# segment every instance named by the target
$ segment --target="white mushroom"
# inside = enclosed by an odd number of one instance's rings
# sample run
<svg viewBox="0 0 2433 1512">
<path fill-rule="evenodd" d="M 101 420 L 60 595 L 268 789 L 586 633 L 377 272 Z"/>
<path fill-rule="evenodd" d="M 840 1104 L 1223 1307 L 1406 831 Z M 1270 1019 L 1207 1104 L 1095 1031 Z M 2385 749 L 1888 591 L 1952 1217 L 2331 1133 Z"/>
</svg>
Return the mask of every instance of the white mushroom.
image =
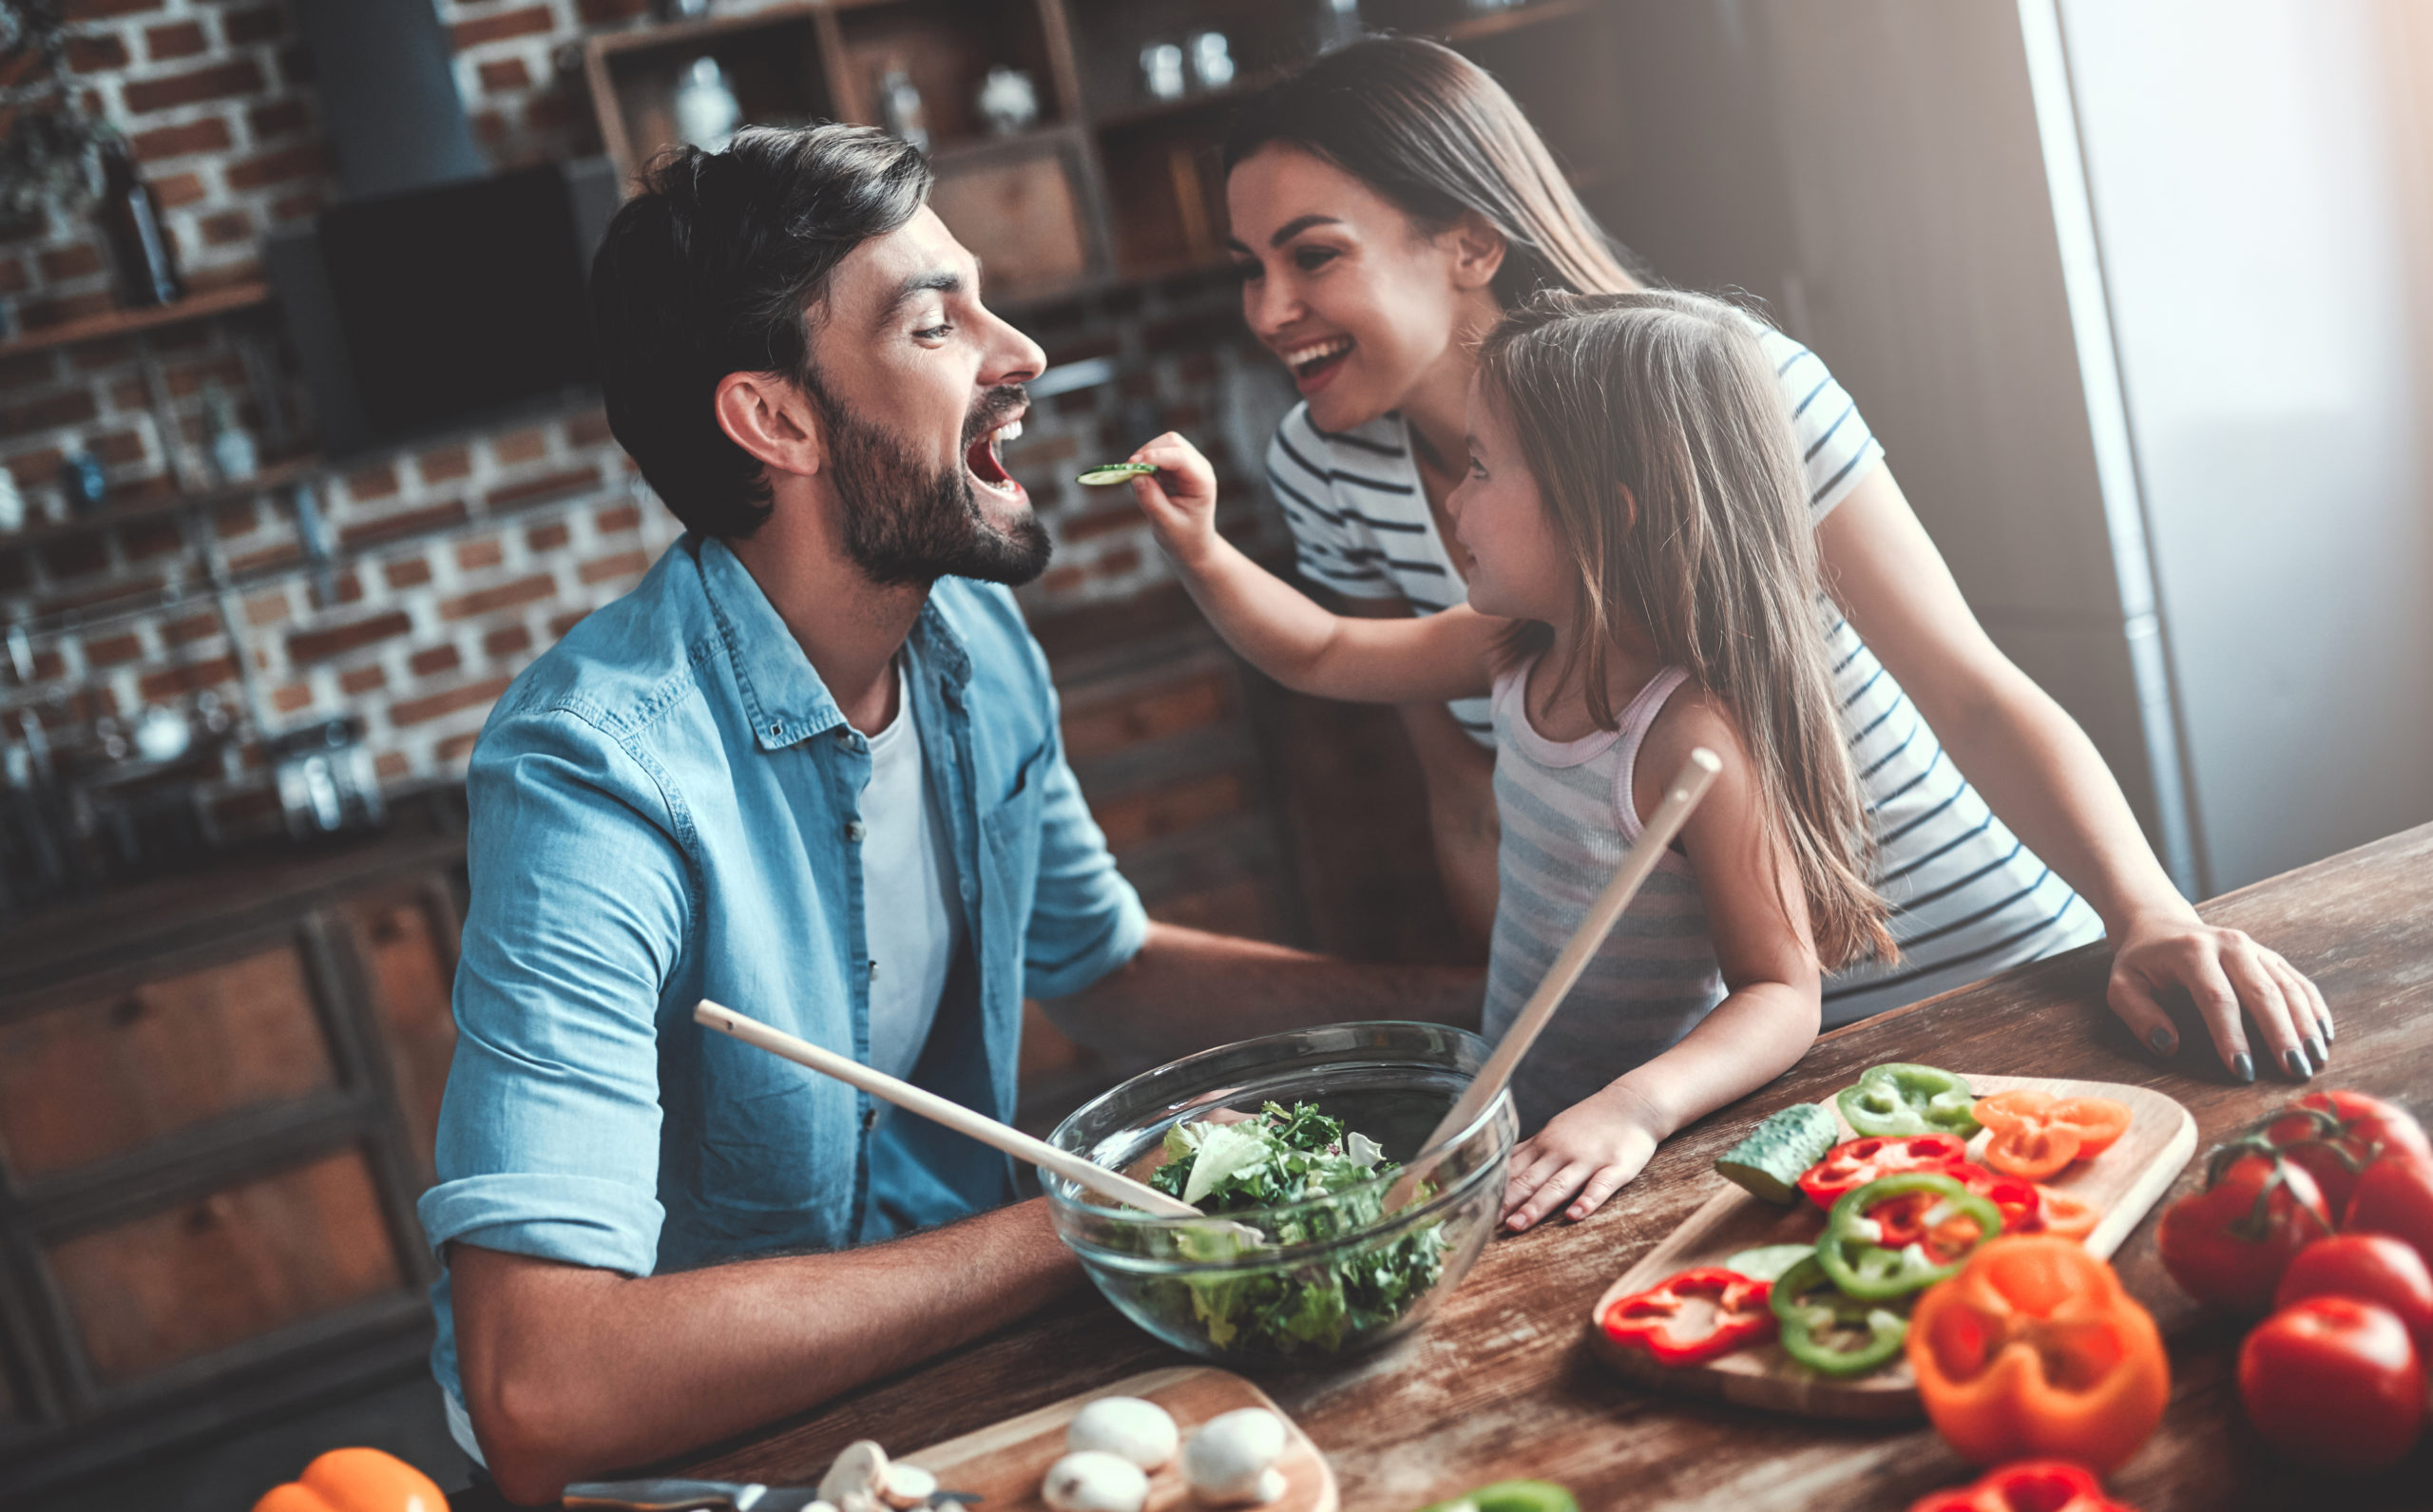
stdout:
<svg viewBox="0 0 2433 1512">
<path fill-rule="evenodd" d="M 880 1500 L 889 1468 L 889 1460 L 882 1446 L 873 1441 L 857 1441 L 848 1445 L 833 1463 L 817 1488 L 818 1499 L 833 1503 L 842 1512 L 883 1512 L 884 1503 Z"/>
<path fill-rule="evenodd" d="M 1130 1461 L 1103 1451 L 1087 1450 L 1067 1454 L 1049 1467 L 1042 1486 L 1042 1498 L 1052 1512 L 1140 1512 L 1148 1498 L 1149 1484 L 1147 1474 Z"/>
<path fill-rule="evenodd" d="M 1219 1415 L 1195 1432 L 1181 1458 L 1186 1481 L 1199 1500 L 1217 1506 L 1261 1505 L 1279 1500 L 1287 1489 L 1284 1476 L 1273 1466 L 1285 1448 L 1287 1437 L 1284 1422 L 1275 1414 L 1263 1408 L 1244 1408 Z"/>
<path fill-rule="evenodd" d="M 900 1462 L 888 1464 L 883 1474 L 878 1494 L 887 1506 L 906 1512 L 928 1502 L 938 1489 L 937 1480 L 931 1472 L 919 1466 Z"/>
<path fill-rule="evenodd" d="M 1071 1451 L 1101 1451 L 1117 1455 L 1146 1471 L 1153 1471 L 1171 1462 L 1178 1452 L 1178 1433 L 1173 1418 L 1156 1404 L 1137 1398 L 1113 1395 L 1091 1402 L 1077 1414 L 1068 1427 L 1067 1445 Z"/>
</svg>

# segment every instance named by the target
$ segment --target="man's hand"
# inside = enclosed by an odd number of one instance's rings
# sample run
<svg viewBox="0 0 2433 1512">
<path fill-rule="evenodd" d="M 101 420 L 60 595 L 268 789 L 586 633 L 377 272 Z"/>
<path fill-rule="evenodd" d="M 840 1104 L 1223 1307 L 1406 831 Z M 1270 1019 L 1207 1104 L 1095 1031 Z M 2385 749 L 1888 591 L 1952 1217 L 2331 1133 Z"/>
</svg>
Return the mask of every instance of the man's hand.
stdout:
<svg viewBox="0 0 2433 1512">
<path fill-rule="evenodd" d="M 2208 926 L 2193 910 L 2138 917 L 2117 940 L 2107 996 L 2112 1008 L 2139 1041 L 2165 1056 L 2177 1050 L 2177 1032 L 2164 1005 L 2174 994 L 2185 994 L 2201 1015 L 2220 1060 L 2242 1082 L 2254 1080 L 2255 1060 L 2243 1018 L 2252 1020 L 2262 1040 L 2263 1059 L 2295 1080 L 2305 1080 L 2323 1066 L 2333 1029 L 2331 1014 L 2319 989 L 2283 958 L 2240 930 Z"/>
<path fill-rule="evenodd" d="M 1504 1200 L 1505 1227 L 1516 1233 L 1528 1229 L 1576 1194 L 1564 1215 L 1573 1222 L 1586 1218 L 1644 1168 L 1661 1139 L 1653 1123 L 1654 1112 L 1631 1088 L 1616 1084 L 1553 1118 L 1539 1133 L 1514 1149 Z"/>
<path fill-rule="evenodd" d="M 640 1278 L 458 1243 L 448 1249 L 463 1397 L 490 1473 L 510 1502 L 554 1504 L 565 1483 L 666 1459 L 795 1412 L 1001 1327 L 1082 1282 L 1078 1262 L 1055 1236 L 1042 1198 L 860 1250 L 738 1261 L 702 1270 Z"/>
</svg>

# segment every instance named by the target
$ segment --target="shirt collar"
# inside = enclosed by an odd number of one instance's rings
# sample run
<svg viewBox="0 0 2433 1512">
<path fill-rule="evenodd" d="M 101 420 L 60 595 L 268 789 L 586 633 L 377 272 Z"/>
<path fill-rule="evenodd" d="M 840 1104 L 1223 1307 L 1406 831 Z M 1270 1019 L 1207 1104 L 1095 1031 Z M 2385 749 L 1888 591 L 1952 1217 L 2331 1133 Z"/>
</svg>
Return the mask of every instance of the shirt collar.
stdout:
<svg viewBox="0 0 2433 1512">
<path fill-rule="evenodd" d="M 795 639 L 755 579 L 722 541 L 702 538 L 696 553 L 705 595 L 727 646 L 743 704 L 751 719 L 757 743 L 765 751 L 779 750 L 845 723 L 844 716 Z M 907 641 L 914 670 L 933 668 L 958 692 L 969 681 L 971 664 L 964 638 L 933 590 Z"/>
</svg>

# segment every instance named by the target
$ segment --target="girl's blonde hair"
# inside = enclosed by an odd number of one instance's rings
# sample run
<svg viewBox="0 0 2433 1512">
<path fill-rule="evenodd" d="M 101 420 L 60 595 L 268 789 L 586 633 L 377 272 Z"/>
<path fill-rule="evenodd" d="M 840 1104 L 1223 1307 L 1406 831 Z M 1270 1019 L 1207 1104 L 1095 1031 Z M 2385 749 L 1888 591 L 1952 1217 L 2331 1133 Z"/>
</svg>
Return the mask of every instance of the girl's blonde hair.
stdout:
<svg viewBox="0 0 2433 1512">
<path fill-rule="evenodd" d="M 1752 316 L 1717 299 L 1668 290 L 1597 295 L 1541 293 L 1513 310 L 1481 345 L 1481 392 L 1507 419 L 1555 526 L 1576 565 L 1576 643 L 1561 648 L 1562 679 L 1580 679 L 1591 715 L 1602 729 L 1618 724 L 1606 683 L 1610 646 L 1632 622 L 1644 628 L 1664 661 L 1684 669 L 1736 719 L 1757 781 L 1766 831 L 1791 852 L 1820 959 L 1829 970 L 1865 957 L 1894 958 L 1886 904 L 1869 884 L 1875 848 L 1834 698 L 1823 625 L 1820 569 L 1794 432 Z M 1539 625 L 1517 633 L 1513 653 L 1545 647 L 1550 632 Z"/>
</svg>

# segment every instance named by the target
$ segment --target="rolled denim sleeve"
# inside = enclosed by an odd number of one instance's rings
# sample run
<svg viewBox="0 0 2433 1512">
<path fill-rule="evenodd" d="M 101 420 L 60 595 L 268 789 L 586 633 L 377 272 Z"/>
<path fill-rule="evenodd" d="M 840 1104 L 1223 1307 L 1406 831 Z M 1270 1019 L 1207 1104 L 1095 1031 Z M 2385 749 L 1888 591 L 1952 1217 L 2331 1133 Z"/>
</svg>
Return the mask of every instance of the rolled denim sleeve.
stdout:
<svg viewBox="0 0 2433 1512">
<path fill-rule="evenodd" d="M 419 1215 L 434 1251 L 452 1241 L 641 1275 L 652 1272 L 664 1213 L 657 1196 L 661 1117 L 656 1020 L 662 990 L 677 967 L 688 922 L 688 872 L 668 799 L 647 770 L 612 738 L 570 712 L 552 711 L 510 716 L 487 733 L 469 770 L 471 894 L 452 1001 L 459 1035 L 443 1103 L 435 1150 L 439 1183 L 420 1198 Z"/>
</svg>

